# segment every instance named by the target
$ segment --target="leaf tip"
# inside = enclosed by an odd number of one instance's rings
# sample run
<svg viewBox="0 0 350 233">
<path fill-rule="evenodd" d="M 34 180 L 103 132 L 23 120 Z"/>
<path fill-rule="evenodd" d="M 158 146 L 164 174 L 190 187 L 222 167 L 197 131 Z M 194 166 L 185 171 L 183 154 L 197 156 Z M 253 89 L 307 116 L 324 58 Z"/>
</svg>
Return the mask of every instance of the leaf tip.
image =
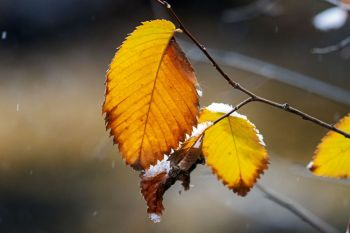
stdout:
<svg viewBox="0 0 350 233">
<path fill-rule="evenodd" d="M 307 168 L 309 170 L 312 172 L 317 168 L 315 167 L 313 161 L 312 161 L 308 163 Z"/>
<path fill-rule="evenodd" d="M 247 195 L 251 188 L 245 184 L 241 183 L 238 187 L 239 188 L 232 188 L 233 192 L 240 196 L 245 197 Z"/>
<path fill-rule="evenodd" d="M 154 223 L 158 223 L 161 222 L 161 216 L 155 213 L 150 213 L 148 216 L 150 220 L 154 222 Z"/>
</svg>

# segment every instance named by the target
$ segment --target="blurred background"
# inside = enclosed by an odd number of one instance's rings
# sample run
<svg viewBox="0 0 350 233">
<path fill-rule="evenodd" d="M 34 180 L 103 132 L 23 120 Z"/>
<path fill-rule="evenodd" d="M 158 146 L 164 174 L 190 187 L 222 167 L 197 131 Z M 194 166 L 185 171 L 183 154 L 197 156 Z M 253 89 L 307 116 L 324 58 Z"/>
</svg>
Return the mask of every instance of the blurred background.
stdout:
<svg viewBox="0 0 350 233">
<path fill-rule="evenodd" d="M 47 233 L 180 232 L 317 232 L 294 215 L 269 200 L 256 187 L 244 198 L 239 197 L 224 187 L 206 167 L 201 166 L 192 173 L 192 190 L 180 194 L 181 186 L 175 185 L 166 193 L 164 203 L 166 209 L 161 223 L 153 224 L 147 217 L 145 203 L 140 193 L 138 174 L 125 165 L 105 128 L 101 108 L 104 96 L 105 72 L 117 48 L 127 34 L 143 21 L 158 18 L 169 18 L 163 8 L 151 0 L 31 0 L 0 0 L 0 233 Z M 350 35 L 350 25 L 345 11 L 325 17 L 319 26 L 315 21 L 315 16 L 334 6 L 322 0 L 295 1 L 291 0 L 222 0 L 218 1 L 202 0 L 169 1 L 187 26 L 212 52 L 214 56 L 232 78 L 259 95 L 280 102 L 286 102 L 332 124 L 349 112 L 350 98 L 350 47 L 344 46 L 331 53 L 316 54 L 314 49 L 337 44 Z M 313 177 L 305 168 L 312 156 L 314 150 L 326 130 L 286 113 L 258 103 L 254 103 L 243 108 L 240 112 L 247 115 L 264 136 L 271 159 L 269 169 L 259 182 L 265 187 L 297 202 L 343 233 L 350 215 L 350 183 Z M 230 88 L 201 54 L 183 35 L 179 35 L 178 40 L 191 60 L 204 93 L 201 102 L 202 107 L 215 101 L 236 105 L 246 96 Z M 327 18 L 337 21 L 327 28 Z"/>
</svg>

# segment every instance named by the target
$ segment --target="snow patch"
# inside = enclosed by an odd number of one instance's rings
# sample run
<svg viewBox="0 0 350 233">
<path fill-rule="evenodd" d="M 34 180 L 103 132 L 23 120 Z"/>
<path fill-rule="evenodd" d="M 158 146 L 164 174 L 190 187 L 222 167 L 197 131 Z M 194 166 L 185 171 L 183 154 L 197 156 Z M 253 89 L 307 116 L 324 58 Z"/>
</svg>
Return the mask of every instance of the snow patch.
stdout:
<svg viewBox="0 0 350 233">
<path fill-rule="evenodd" d="M 186 140 L 193 137 L 197 137 L 201 135 L 203 132 L 205 130 L 213 124 L 212 122 L 208 121 L 201 123 L 196 126 L 198 127 L 193 127 L 192 133 L 191 136 L 187 135 L 186 136 Z"/>
<path fill-rule="evenodd" d="M 203 93 L 203 91 L 199 89 L 196 89 L 197 93 L 199 97 L 202 97 Z"/>
<path fill-rule="evenodd" d="M 346 10 L 340 7 L 332 7 L 321 12 L 314 17 L 313 22 L 314 26 L 318 29 L 322 31 L 327 31 L 341 28 L 346 22 L 348 13 Z"/>
<path fill-rule="evenodd" d="M 206 107 L 206 109 L 212 112 L 216 112 L 227 113 L 233 110 L 233 107 L 231 105 L 220 103 L 214 103 L 210 104 L 210 105 Z"/>
<path fill-rule="evenodd" d="M 263 135 L 259 133 L 261 132 L 256 128 L 254 124 L 249 121 L 254 127 L 256 134 L 258 138 L 259 142 L 262 146 L 266 147 L 266 145 L 263 139 Z"/>
<path fill-rule="evenodd" d="M 220 103 L 213 103 L 207 107 L 205 108 L 208 110 L 212 112 L 220 112 L 226 114 L 230 112 L 234 109 L 231 105 Z M 263 137 L 260 133 L 258 129 L 256 127 L 252 122 L 248 120 L 247 116 L 240 114 L 239 113 L 235 111 L 236 112 L 231 113 L 230 116 L 241 118 L 249 122 L 253 127 L 255 131 L 258 138 L 259 142 L 262 146 L 266 147 L 266 145 L 264 141 L 263 142 Z"/>
<path fill-rule="evenodd" d="M 307 165 L 307 169 L 309 169 L 310 170 L 313 166 L 313 162 L 312 161 L 308 163 L 310 164 Z"/>
<path fill-rule="evenodd" d="M 198 83 L 196 86 L 196 91 L 199 97 L 202 97 L 203 93 L 203 91 L 200 85 Z"/>
<path fill-rule="evenodd" d="M 233 110 L 234 109 L 231 105 L 220 103 L 213 103 L 207 107 L 205 108 L 208 110 L 212 112 L 220 112 L 226 114 Z M 238 117 L 243 119 L 248 120 L 246 116 L 238 113 L 238 112 L 234 111 L 236 112 L 231 113 L 230 116 Z"/>
<path fill-rule="evenodd" d="M 155 223 L 159 223 L 161 220 L 161 216 L 155 213 L 153 213 L 149 214 L 150 221 L 151 220 Z"/>
<path fill-rule="evenodd" d="M 168 173 L 170 170 L 170 161 L 168 161 L 168 158 L 170 158 L 166 155 L 165 154 L 163 160 L 160 161 L 158 160 L 156 165 L 151 165 L 148 170 L 146 170 L 143 176 L 148 177 L 153 177 L 163 172 L 164 172 Z"/>
</svg>

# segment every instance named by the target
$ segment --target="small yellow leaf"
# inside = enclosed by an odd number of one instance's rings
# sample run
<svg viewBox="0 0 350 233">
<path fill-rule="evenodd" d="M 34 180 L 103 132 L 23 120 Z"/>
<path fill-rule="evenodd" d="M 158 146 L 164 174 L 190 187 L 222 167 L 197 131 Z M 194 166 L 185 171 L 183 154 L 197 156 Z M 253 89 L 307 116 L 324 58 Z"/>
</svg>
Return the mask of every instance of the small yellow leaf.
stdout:
<svg viewBox="0 0 350 233">
<path fill-rule="evenodd" d="M 162 160 L 164 154 L 168 154 L 172 148 L 176 148 L 185 135 L 191 132 L 192 126 L 196 125 L 198 112 L 198 96 L 196 90 L 197 81 L 193 69 L 174 39 L 175 26 L 171 22 L 164 20 L 155 20 L 153 21 L 145 22 L 134 31 L 123 43 L 114 58 L 107 73 L 105 101 L 103 105 L 103 111 L 106 115 L 107 128 L 111 128 L 111 133 L 114 137 L 114 142 L 118 144 L 120 152 L 125 161 L 136 169 L 147 169 L 150 165 L 154 165 L 157 160 Z"/>
<path fill-rule="evenodd" d="M 316 175 L 320 176 L 324 176 L 336 178 L 350 178 L 350 139 L 344 137 L 344 136 L 330 130 L 323 138 L 321 142 L 318 146 L 316 150 L 314 155 L 313 160 L 307 167 Z M 350 113 L 349 115 L 340 120 L 335 126 L 335 127 L 346 132 L 350 132 Z"/>
<path fill-rule="evenodd" d="M 241 196 L 245 196 L 253 186 L 259 177 L 267 167 L 268 161 L 268 156 L 261 136 L 255 126 L 244 116 L 234 113 L 207 129 L 204 136 L 202 148 L 203 153 L 206 160 L 206 164 L 211 167 L 213 171 L 224 184 Z M 218 104 L 214 103 L 205 109 L 201 111 L 200 115 L 199 122 L 214 121 L 222 116 L 232 110 L 231 106 L 223 104 Z"/>
</svg>

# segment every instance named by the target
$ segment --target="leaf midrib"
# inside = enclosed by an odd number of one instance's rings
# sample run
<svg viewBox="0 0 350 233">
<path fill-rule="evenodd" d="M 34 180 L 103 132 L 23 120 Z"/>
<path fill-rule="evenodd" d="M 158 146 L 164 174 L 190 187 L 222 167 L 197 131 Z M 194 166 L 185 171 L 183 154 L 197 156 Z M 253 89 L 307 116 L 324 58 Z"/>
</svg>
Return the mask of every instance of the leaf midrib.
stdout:
<svg viewBox="0 0 350 233">
<path fill-rule="evenodd" d="M 237 159 L 237 164 L 239 171 L 240 180 L 242 180 L 242 176 L 241 167 L 240 161 L 238 153 L 238 151 L 235 138 L 231 124 L 230 120 L 229 119 L 228 117 L 227 119 L 230 129 L 231 133 L 234 146 L 235 146 L 235 150 Z"/>
<path fill-rule="evenodd" d="M 155 74 L 155 78 L 151 93 L 148 110 L 147 111 L 146 118 L 143 131 L 141 142 L 138 155 L 139 157 L 140 158 L 141 158 L 143 145 L 144 141 L 147 124 L 148 124 L 149 116 L 153 100 L 153 98 L 157 81 L 158 80 L 160 68 L 164 57 L 166 52 L 174 33 L 169 37 L 169 39 L 160 57 L 159 64 L 158 62 L 157 70 Z"/>
</svg>

